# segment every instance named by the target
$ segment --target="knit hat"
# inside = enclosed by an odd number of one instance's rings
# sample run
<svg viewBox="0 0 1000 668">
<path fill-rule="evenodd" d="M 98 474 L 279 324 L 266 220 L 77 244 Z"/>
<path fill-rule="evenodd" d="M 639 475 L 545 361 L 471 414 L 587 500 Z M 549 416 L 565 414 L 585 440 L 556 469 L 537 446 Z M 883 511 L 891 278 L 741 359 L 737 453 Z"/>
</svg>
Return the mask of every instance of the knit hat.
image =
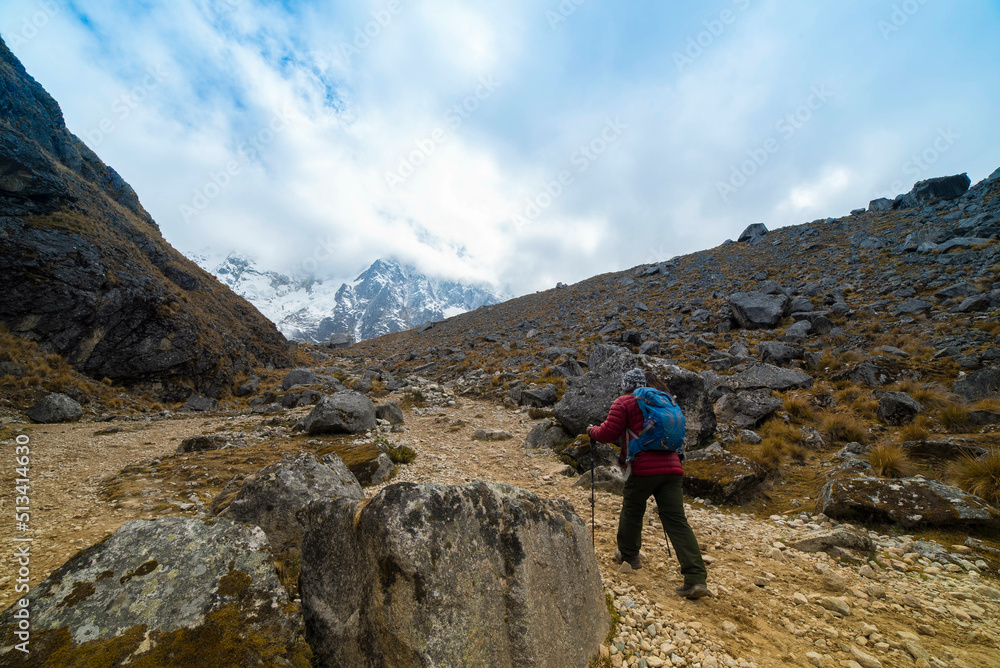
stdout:
<svg viewBox="0 0 1000 668">
<path fill-rule="evenodd" d="M 637 388 L 646 386 L 646 379 L 645 374 L 642 369 L 636 368 L 625 373 L 622 378 L 621 383 L 621 391 L 624 393 L 631 393 Z"/>
</svg>

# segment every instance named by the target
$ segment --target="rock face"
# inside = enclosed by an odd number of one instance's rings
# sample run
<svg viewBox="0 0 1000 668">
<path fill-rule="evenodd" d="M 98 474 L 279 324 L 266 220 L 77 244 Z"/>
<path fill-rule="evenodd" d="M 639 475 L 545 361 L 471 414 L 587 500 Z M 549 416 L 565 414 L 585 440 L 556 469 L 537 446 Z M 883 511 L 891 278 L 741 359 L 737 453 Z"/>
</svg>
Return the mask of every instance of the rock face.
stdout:
<svg viewBox="0 0 1000 668">
<path fill-rule="evenodd" d="M 589 372 L 583 376 L 571 380 L 562 399 L 555 406 L 555 417 L 572 436 L 584 433 L 588 425 L 602 423 L 606 417 L 612 403 L 620 395 L 619 388 L 621 377 L 625 372 L 637 366 L 636 358 L 625 348 L 600 344 L 595 346 L 588 361 Z"/>
<path fill-rule="evenodd" d="M 376 423 L 375 407 L 369 398 L 359 392 L 345 391 L 327 396 L 314 407 L 304 420 L 305 431 L 310 435 L 337 433 L 358 433 L 374 428 Z"/>
<path fill-rule="evenodd" d="M 705 380 L 696 373 L 675 365 L 667 364 L 656 358 L 645 356 L 637 358 L 624 348 L 615 346 L 596 345 L 587 363 L 590 371 L 582 377 L 572 380 L 562 399 L 555 407 L 555 417 L 571 435 L 583 434 L 588 425 L 602 423 L 606 418 L 611 405 L 620 394 L 619 385 L 623 372 L 638 367 L 645 367 L 661 379 L 675 396 L 685 416 L 686 430 L 685 449 L 697 449 L 710 440 L 716 429 L 715 416 Z"/>
<path fill-rule="evenodd" d="M 130 186 L 66 128 L 59 106 L 29 74 L 0 40 L 0 225 L 0 321 L 14 333 L 61 355 L 79 371 L 97 379 L 108 378 L 124 384 L 154 383 L 161 400 L 181 401 L 194 389 L 213 398 L 232 383 L 236 374 L 267 364 L 288 365 L 286 342 L 274 326 L 253 307 L 170 247 Z"/>
<path fill-rule="evenodd" d="M 922 478 L 887 480 L 863 477 L 830 480 L 821 490 L 821 511 L 833 519 L 870 519 L 895 522 L 906 528 L 921 526 L 939 526 L 956 527 L 979 526 L 995 530 L 1000 528 L 1000 512 L 981 499 L 934 480 Z"/>
<path fill-rule="evenodd" d="M 65 394 L 49 394 L 27 410 L 26 414 L 33 422 L 46 424 L 51 423 L 73 422 L 79 420 L 83 414 L 81 404 Z"/>
<path fill-rule="evenodd" d="M 739 326 L 748 329 L 775 329 L 786 314 L 790 302 L 788 297 L 783 294 L 772 294 L 736 292 L 729 297 L 729 303 L 734 319 Z"/>
<path fill-rule="evenodd" d="M 35 666 L 104 665 L 292 666 L 306 668 L 312 653 L 304 640 L 301 616 L 277 578 L 267 540 L 261 529 L 220 519 L 168 518 L 152 521 L 129 521 L 106 540 L 80 552 L 26 595 L 31 601 L 31 654 L 25 655 L 13 648 L 16 623 L 13 606 L 0 615 L 1 664 Z"/>
<path fill-rule="evenodd" d="M 376 418 L 385 420 L 394 425 L 403 424 L 405 420 L 403 412 L 398 402 L 391 401 L 376 407 Z"/>
<path fill-rule="evenodd" d="M 533 427 L 526 439 L 526 446 L 530 448 L 548 449 L 552 449 L 561 442 L 569 438 L 569 434 L 551 419 L 544 419 Z"/>
<path fill-rule="evenodd" d="M 358 481 L 339 457 L 333 454 L 325 455 L 321 460 L 311 453 L 302 453 L 266 467 L 246 478 L 238 492 L 226 508 L 219 513 L 220 517 L 256 525 L 264 530 L 275 553 L 298 553 L 301 542 L 302 528 L 295 516 L 297 511 L 314 500 L 331 496 L 360 499 L 364 498 L 364 493 Z"/>
<path fill-rule="evenodd" d="M 664 382 L 676 398 L 685 416 L 685 449 L 690 451 L 702 447 L 711 441 L 714 436 L 717 425 L 715 414 L 705 379 L 692 371 L 679 366 L 666 364 L 654 358 L 645 358 L 642 365 L 646 367 Z"/>
<path fill-rule="evenodd" d="M 907 393 L 903 392 L 885 392 L 879 400 L 877 412 L 878 419 L 886 425 L 900 426 L 911 422 L 923 409 L 922 405 Z"/>
<path fill-rule="evenodd" d="M 755 463 L 727 452 L 698 452 L 687 458 L 684 463 L 683 487 L 685 492 L 692 496 L 706 498 L 717 504 L 738 504 L 750 499 L 756 494 L 766 477 L 766 471 Z"/>
<path fill-rule="evenodd" d="M 307 368 L 296 368 L 289 371 L 284 378 L 282 382 L 282 389 L 286 391 L 297 385 L 306 385 L 316 383 L 318 380 L 314 371 Z"/>
<path fill-rule="evenodd" d="M 752 391 L 743 391 L 724 395 L 718 403 L 719 418 L 726 422 L 731 422 L 740 429 L 751 429 L 757 427 L 784 405 L 782 400 L 773 396 L 769 390 L 754 390 Z"/>
<path fill-rule="evenodd" d="M 922 205 L 923 203 L 939 199 L 951 200 L 960 197 L 968 191 L 971 181 L 965 173 L 959 175 L 935 178 L 929 179 L 916 183 L 909 193 L 897 197 L 894 204 L 894 208 L 910 208 Z"/>
<path fill-rule="evenodd" d="M 980 369 L 967 374 L 956 380 L 953 385 L 953 391 L 967 400 L 973 401 L 984 398 L 1000 396 L 1000 366 L 993 366 Z"/>
<path fill-rule="evenodd" d="M 366 505 L 351 499 L 333 499 L 316 502 L 299 512 L 306 531 L 303 539 L 301 589 L 307 633 L 319 666 L 393 666 L 586 666 L 607 634 L 609 619 L 588 528 L 565 501 L 548 501 L 507 485 L 478 482 L 460 487 L 405 483 L 389 485 Z"/>
</svg>

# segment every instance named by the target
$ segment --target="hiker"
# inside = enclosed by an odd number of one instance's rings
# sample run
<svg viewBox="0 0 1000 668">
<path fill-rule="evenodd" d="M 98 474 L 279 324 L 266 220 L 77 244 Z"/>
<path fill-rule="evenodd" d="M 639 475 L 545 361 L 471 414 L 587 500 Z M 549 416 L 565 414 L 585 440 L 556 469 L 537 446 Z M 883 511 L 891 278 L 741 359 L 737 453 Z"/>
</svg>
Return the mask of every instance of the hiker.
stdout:
<svg viewBox="0 0 1000 668">
<path fill-rule="evenodd" d="M 683 506 L 682 482 L 683 470 L 680 452 L 665 450 L 641 450 L 628 462 L 629 444 L 644 429 L 644 416 L 638 400 L 633 394 L 638 388 L 649 387 L 669 394 L 669 389 L 653 374 L 637 368 L 625 373 L 620 384 L 621 395 L 613 403 L 604 424 L 587 427 L 587 432 L 593 442 L 620 443 L 619 467 L 630 469 L 625 483 L 614 559 L 616 563 L 627 562 L 634 569 L 641 568 L 640 555 L 642 525 L 648 498 L 654 496 L 663 527 L 677 555 L 684 580 L 683 586 L 675 588 L 679 595 L 691 599 L 697 599 L 711 594 L 706 585 L 707 573 L 695 535 L 686 519 Z"/>
</svg>

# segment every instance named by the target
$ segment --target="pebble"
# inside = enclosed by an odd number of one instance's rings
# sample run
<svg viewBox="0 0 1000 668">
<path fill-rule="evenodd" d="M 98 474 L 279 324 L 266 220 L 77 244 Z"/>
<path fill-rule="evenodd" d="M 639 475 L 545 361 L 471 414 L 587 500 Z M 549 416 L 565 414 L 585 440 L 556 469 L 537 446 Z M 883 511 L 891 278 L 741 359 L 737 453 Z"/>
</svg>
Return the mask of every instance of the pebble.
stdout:
<svg viewBox="0 0 1000 668">
<path fill-rule="evenodd" d="M 860 650 L 855 647 L 851 647 L 850 651 L 856 661 L 864 668 L 882 668 L 882 663 L 875 657 Z"/>
</svg>

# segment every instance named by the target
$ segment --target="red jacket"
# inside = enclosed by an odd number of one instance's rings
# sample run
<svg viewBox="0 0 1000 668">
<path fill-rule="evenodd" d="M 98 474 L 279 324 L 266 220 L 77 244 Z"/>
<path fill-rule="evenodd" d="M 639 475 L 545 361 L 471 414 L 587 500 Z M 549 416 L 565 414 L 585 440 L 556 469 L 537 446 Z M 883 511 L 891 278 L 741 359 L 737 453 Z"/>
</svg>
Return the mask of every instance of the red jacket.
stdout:
<svg viewBox="0 0 1000 668">
<path fill-rule="evenodd" d="M 636 398 L 630 394 L 621 396 L 614 401 L 605 422 L 598 426 L 591 427 L 588 432 L 592 440 L 603 443 L 620 443 L 622 461 L 626 460 L 630 438 L 626 430 L 629 429 L 635 434 L 641 433 L 644 422 L 641 409 Z M 672 452 L 645 451 L 637 454 L 632 462 L 631 475 L 645 476 L 669 474 L 683 475 L 683 467 L 678 453 Z"/>
</svg>

